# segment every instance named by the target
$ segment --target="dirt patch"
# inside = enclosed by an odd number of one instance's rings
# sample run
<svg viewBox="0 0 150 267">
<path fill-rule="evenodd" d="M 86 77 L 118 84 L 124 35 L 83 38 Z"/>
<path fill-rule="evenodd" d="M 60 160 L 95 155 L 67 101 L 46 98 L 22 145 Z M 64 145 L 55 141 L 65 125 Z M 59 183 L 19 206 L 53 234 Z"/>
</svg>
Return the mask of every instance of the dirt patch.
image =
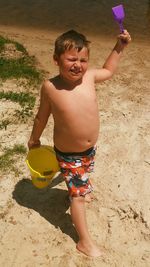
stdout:
<svg viewBox="0 0 150 267">
<path fill-rule="evenodd" d="M 9 59 L 19 59 L 23 57 L 24 56 L 23 52 L 17 50 L 16 46 L 14 46 L 16 45 L 12 43 L 8 43 L 4 45 L 4 49 L 3 50 L 0 54 L 1 57 L 8 60 Z"/>
</svg>

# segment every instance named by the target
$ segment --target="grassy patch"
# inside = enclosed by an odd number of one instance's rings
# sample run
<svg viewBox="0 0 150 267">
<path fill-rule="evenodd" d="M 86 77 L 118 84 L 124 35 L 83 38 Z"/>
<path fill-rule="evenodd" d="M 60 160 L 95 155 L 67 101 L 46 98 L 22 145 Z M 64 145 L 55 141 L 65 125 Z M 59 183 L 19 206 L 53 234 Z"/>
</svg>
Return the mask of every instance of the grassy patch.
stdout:
<svg viewBox="0 0 150 267">
<path fill-rule="evenodd" d="M 16 161 L 14 158 L 15 155 L 26 154 L 26 148 L 22 145 L 17 145 L 17 144 L 11 149 L 5 149 L 4 154 L 0 156 L 0 170 L 4 172 L 5 171 L 9 170 L 10 171 L 14 171 L 16 174 L 18 170 L 17 169 L 14 165 L 14 164 Z"/>
<path fill-rule="evenodd" d="M 4 50 L 5 46 L 5 44 L 9 44 L 10 43 L 14 44 L 17 50 L 24 53 L 25 55 L 29 55 L 28 54 L 26 50 L 23 46 L 23 45 L 15 41 L 11 40 L 7 38 L 5 38 L 2 36 L 0 36 L 0 52 L 2 52 Z"/>
<path fill-rule="evenodd" d="M 0 123 L 0 130 L 5 129 L 6 130 L 8 125 L 10 124 L 10 120 L 6 119 L 5 120 L 1 120 Z"/>
<path fill-rule="evenodd" d="M 0 99 L 12 100 L 10 101 L 14 102 L 19 103 L 22 109 L 20 110 L 16 110 L 15 115 L 19 118 L 25 121 L 26 119 L 32 115 L 32 110 L 35 104 L 35 100 L 36 100 L 34 96 L 28 93 L 22 92 L 18 93 L 10 91 L 11 92 L 7 92 L 1 91 L 0 94 Z M 6 129 L 8 124 L 9 124 L 8 120 L 7 120 L 0 122 L 0 127 L 1 129 L 4 128 Z"/>
<path fill-rule="evenodd" d="M 15 59 L 8 59 L 0 58 L 0 77 L 4 80 L 11 78 L 17 78 L 15 79 L 24 78 L 31 80 L 32 80 L 32 82 L 41 80 L 40 79 L 40 73 L 33 67 L 35 66 L 30 65 L 29 61 L 25 58 Z"/>
<path fill-rule="evenodd" d="M 40 82 L 42 77 L 41 72 L 38 71 L 35 66 L 36 62 L 35 63 L 35 58 L 28 55 L 28 53 L 24 47 L 19 43 L 5 38 L 1 36 L 0 37 L 0 77 L 2 80 L 6 80 L 10 78 L 14 78 L 18 79 L 21 78 L 25 78 L 31 82 L 33 83 L 37 83 Z M 8 44 L 12 44 L 15 46 L 16 50 L 22 53 L 22 56 L 19 58 L 5 58 L 2 53 L 5 51 L 5 45 Z"/>
<path fill-rule="evenodd" d="M 35 101 L 35 97 L 32 95 L 28 93 L 22 92 L 18 93 L 10 91 L 8 92 L 1 91 L 0 94 L 0 99 L 12 100 L 10 101 L 15 102 L 21 104 L 19 105 L 23 107 L 27 105 L 31 107 L 32 108 L 34 107 Z"/>
</svg>

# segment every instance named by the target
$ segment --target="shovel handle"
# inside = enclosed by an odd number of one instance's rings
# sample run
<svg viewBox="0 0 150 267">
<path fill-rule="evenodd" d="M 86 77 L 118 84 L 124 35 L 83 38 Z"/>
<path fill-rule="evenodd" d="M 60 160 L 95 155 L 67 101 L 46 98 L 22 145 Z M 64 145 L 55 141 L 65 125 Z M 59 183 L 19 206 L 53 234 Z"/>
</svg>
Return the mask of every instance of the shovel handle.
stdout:
<svg viewBox="0 0 150 267">
<path fill-rule="evenodd" d="M 119 22 L 120 32 L 123 33 L 124 31 L 123 23 L 121 22 Z"/>
</svg>

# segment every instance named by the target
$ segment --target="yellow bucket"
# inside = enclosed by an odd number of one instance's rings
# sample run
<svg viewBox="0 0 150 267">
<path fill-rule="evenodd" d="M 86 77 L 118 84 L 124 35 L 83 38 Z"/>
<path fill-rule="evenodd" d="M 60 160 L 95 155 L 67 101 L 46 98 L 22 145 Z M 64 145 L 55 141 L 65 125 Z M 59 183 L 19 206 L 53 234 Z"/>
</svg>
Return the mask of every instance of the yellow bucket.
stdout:
<svg viewBox="0 0 150 267">
<path fill-rule="evenodd" d="M 29 168 L 31 174 L 32 180 L 32 182 L 36 187 L 41 189 L 49 185 L 52 180 L 52 179 L 59 170 L 59 166 L 57 161 L 55 153 L 52 147 L 42 145 L 42 146 L 29 150 L 26 160 L 27 165 Z"/>
</svg>

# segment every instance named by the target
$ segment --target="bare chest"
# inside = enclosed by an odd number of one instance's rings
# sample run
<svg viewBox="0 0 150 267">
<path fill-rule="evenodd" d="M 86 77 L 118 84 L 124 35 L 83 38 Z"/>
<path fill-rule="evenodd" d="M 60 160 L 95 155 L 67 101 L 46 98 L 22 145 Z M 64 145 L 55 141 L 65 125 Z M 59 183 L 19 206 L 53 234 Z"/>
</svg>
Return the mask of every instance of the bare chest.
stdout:
<svg viewBox="0 0 150 267">
<path fill-rule="evenodd" d="M 85 88 L 81 87 L 74 90 L 68 91 L 64 90 L 56 91 L 51 97 L 52 112 L 54 116 L 58 116 L 56 115 L 63 116 L 67 116 L 72 114 L 73 115 L 92 112 L 97 106 L 96 95 L 94 88 L 89 86 L 90 87 Z"/>
</svg>

